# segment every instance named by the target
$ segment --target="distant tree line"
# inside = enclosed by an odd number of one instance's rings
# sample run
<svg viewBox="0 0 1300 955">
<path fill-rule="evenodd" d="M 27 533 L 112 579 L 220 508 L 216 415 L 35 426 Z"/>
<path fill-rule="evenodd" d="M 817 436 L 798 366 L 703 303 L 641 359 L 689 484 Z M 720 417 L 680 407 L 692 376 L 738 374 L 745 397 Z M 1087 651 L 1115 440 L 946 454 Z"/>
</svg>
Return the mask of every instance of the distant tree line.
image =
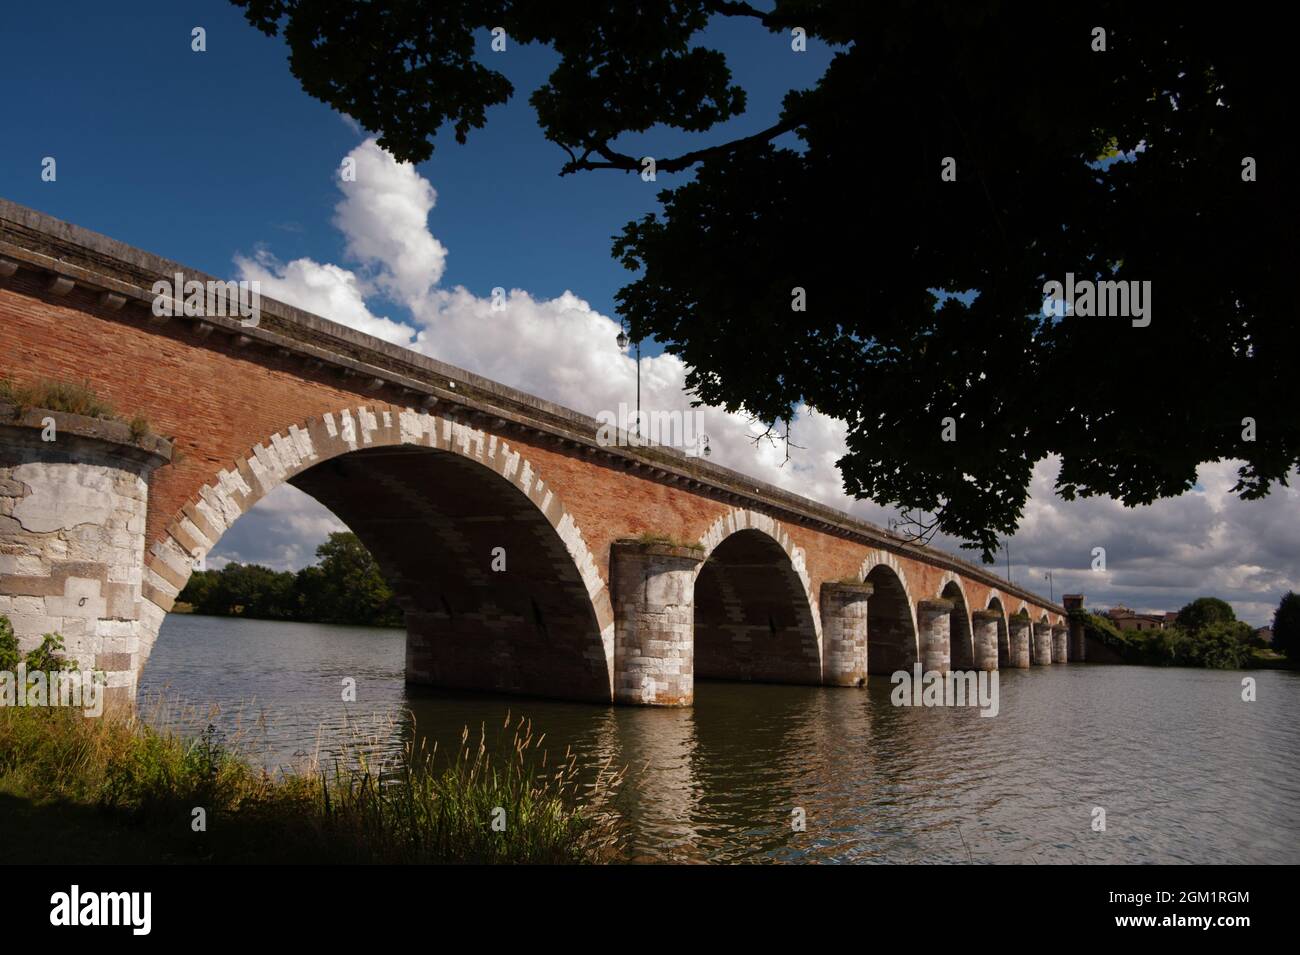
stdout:
<svg viewBox="0 0 1300 955">
<path fill-rule="evenodd" d="M 383 578 L 374 559 L 354 533 L 340 532 L 333 534 L 315 550 L 319 562 L 296 572 L 276 571 L 260 565 L 231 562 L 219 570 L 196 571 L 177 600 L 191 605 L 193 613 L 220 616 L 239 616 L 258 619 L 400 627 L 405 619 L 392 591 Z"/>
<path fill-rule="evenodd" d="M 1185 605 L 1178 613 L 1176 622 L 1162 630 L 1122 631 L 1107 617 L 1080 610 L 1073 611 L 1072 616 L 1083 623 L 1087 635 L 1116 651 L 1125 662 L 1150 665 L 1237 669 L 1263 662 L 1257 653 L 1269 647 L 1250 624 L 1238 620 L 1228 602 L 1214 597 L 1201 597 Z M 1282 599 L 1274 616 L 1274 639 L 1272 649 L 1286 655 L 1288 665 L 1295 666 L 1300 657 L 1296 649 L 1300 631 L 1300 595 L 1289 592 Z"/>
</svg>

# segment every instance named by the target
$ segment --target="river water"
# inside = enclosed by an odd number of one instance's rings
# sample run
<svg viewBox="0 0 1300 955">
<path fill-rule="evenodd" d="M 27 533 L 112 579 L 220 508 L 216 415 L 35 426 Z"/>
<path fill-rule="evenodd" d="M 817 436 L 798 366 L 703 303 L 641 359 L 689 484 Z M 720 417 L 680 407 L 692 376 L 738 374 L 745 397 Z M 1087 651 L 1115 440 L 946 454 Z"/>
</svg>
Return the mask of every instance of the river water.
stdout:
<svg viewBox="0 0 1300 955">
<path fill-rule="evenodd" d="M 698 683 L 694 707 L 686 709 L 612 707 L 405 687 L 403 631 L 170 615 L 142 677 L 141 701 L 154 720 L 201 727 L 208 723 L 273 769 L 305 760 L 356 760 L 359 750 L 395 754 L 413 734 L 446 750 L 458 747 L 463 727 L 487 725 L 490 738 L 509 716 L 526 716 L 556 755 L 571 745 L 585 762 L 629 767 L 619 805 L 630 826 L 628 857 L 636 861 L 705 861 L 990 863 L 1300 863 L 1300 674 L 1082 665 L 1001 672 L 998 715 L 988 719 L 973 708 L 895 707 L 887 678 L 874 678 L 866 689 Z M 1256 702 L 1242 701 L 1243 676 L 1257 680 Z M 356 679 L 357 702 L 341 702 L 344 679 Z"/>
</svg>

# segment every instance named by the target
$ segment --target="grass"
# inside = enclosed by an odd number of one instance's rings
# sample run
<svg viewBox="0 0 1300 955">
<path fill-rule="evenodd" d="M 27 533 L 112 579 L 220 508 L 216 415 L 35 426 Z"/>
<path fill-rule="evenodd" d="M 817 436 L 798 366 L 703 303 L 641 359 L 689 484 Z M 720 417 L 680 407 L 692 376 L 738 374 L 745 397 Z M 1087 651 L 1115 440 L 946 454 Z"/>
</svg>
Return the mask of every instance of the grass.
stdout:
<svg viewBox="0 0 1300 955">
<path fill-rule="evenodd" d="M 79 383 L 41 379 L 29 384 L 19 383 L 8 377 L 0 377 L 0 403 L 12 404 L 20 415 L 30 409 L 35 408 L 127 423 L 133 438 L 137 441 L 150 433 L 149 421 L 143 416 L 138 414 L 128 419 L 117 414 L 111 403 L 99 397 L 87 382 Z"/>
<path fill-rule="evenodd" d="M 159 730 L 134 715 L 119 713 L 92 720 L 71 709 L 0 708 L 0 862 L 435 863 L 572 863 L 609 861 L 617 856 L 623 840 L 621 822 L 609 805 L 624 776 L 600 766 L 592 783 L 582 784 L 577 758 L 571 753 L 554 766 L 526 720 L 506 721 L 494 743 L 482 727 L 476 737 L 465 730 L 459 752 L 440 760 L 434 752 L 406 750 L 399 758 L 381 764 L 364 757 L 350 768 L 309 765 L 274 774 L 252 764 L 210 725 L 197 735 Z M 206 831 L 194 832 L 195 808 L 206 812 Z"/>
</svg>

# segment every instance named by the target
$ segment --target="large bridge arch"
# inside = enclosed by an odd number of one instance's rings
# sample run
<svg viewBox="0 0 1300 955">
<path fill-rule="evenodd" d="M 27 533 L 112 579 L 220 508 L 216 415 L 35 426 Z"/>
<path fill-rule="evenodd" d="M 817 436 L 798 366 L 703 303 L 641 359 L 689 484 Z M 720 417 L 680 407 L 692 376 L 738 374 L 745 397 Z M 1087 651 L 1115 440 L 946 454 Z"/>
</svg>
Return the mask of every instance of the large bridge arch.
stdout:
<svg viewBox="0 0 1300 955">
<path fill-rule="evenodd" d="M 820 684 L 822 671 L 822 645 L 820 615 L 810 585 L 803 552 L 779 522 L 757 511 L 735 510 L 716 520 L 699 540 L 702 559 L 694 572 L 694 669 L 698 678 L 780 683 Z"/>
<path fill-rule="evenodd" d="M 141 649 L 137 666 L 142 666 L 163 619 L 196 565 L 240 516 L 278 486 L 289 482 L 322 502 L 358 535 L 382 566 L 407 614 L 407 678 L 410 682 L 604 701 L 612 699 L 613 613 L 607 586 L 574 518 L 530 462 L 500 437 L 447 417 L 406 409 L 358 406 L 320 415 L 275 434 L 220 471 L 182 507 L 147 554 L 144 569 Z M 496 547 L 504 548 L 505 571 L 491 569 Z"/>
<path fill-rule="evenodd" d="M 867 669 L 869 674 L 887 675 L 899 670 L 910 670 L 920 658 L 919 640 L 915 604 L 910 591 L 905 569 L 895 555 L 886 551 L 873 551 L 862 561 L 859 578 L 875 588 L 868 604 Z"/>
</svg>

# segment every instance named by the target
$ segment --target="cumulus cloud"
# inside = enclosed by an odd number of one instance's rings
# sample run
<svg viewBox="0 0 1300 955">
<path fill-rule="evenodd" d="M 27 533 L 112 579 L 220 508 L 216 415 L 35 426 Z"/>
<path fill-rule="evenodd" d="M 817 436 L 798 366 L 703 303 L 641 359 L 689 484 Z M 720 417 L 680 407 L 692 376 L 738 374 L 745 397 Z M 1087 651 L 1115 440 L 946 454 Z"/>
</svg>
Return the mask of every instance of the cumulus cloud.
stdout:
<svg viewBox="0 0 1300 955">
<path fill-rule="evenodd" d="M 438 198 L 434 187 L 409 164 L 400 164 L 368 138 L 349 153 L 357 177 L 335 177 L 342 195 L 332 220 L 345 239 L 345 254 L 355 269 L 303 259 L 281 264 L 267 251 L 235 258 L 241 278 L 260 280 L 264 294 L 593 416 L 634 403 L 636 362 L 615 344 L 620 325 L 573 292 L 542 300 L 521 289 L 509 289 L 498 303 L 457 286 L 443 287 L 449 252 L 428 228 Z M 1195 596 L 1212 592 L 1231 600 L 1245 618 L 1263 623 L 1282 592 L 1300 585 L 1300 533 L 1286 515 L 1295 514 L 1296 492 L 1287 488 L 1264 502 L 1244 503 L 1229 495 L 1235 464 L 1205 465 L 1195 492 L 1133 511 L 1105 498 L 1064 503 L 1051 489 L 1060 462 L 1048 460 L 1037 467 L 1022 528 L 1010 545 L 1015 582 L 1039 591 L 1048 589 L 1044 575 L 1052 571 L 1054 592 L 1086 591 L 1092 605 L 1126 604 L 1141 610 L 1174 609 Z M 873 503 L 846 498 L 835 462 L 844 452 L 845 423 L 806 411 L 794 421 L 788 461 L 785 445 L 755 438 L 760 429 L 743 416 L 707 407 L 700 412 L 712 454 L 710 460 L 881 524 L 893 513 Z M 268 510 L 268 536 L 286 553 L 294 530 L 302 534 L 299 556 L 310 555 L 327 528 L 323 509 L 300 494 L 286 491 Z M 690 411 L 690 397 L 682 391 L 686 370 L 678 358 L 664 353 L 641 360 L 642 407 L 660 411 Z M 371 310 L 376 301 L 400 306 L 410 318 L 400 322 Z M 1106 547 L 1106 571 L 1091 570 L 1093 547 Z M 935 542 L 956 552 L 957 541 Z"/>
<path fill-rule="evenodd" d="M 335 265 L 318 263 L 308 258 L 301 258 L 283 264 L 267 251 L 261 250 L 252 257 L 236 256 L 235 261 L 241 279 L 259 282 L 261 294 L 318 314 L 366 333 L 398 345 L 410 345 L 416 332 L 411 327 L 371 313 L 366 305 L 362 283 L 354 273 Z"/>
<path fill-rule="evenodd" d="M 347 529 L 338 518 L 308 495 L 287 484 L 275 488 L 261 500 L 249 514 L 235 523 L 222 538 L 218 547 L 206 560 L 208 569 L 218 569 L 232 562 L 259 564 L 277 570 L 296 570 L 314 561 L 316 547 L 331 533 Z"/>
</svg>

